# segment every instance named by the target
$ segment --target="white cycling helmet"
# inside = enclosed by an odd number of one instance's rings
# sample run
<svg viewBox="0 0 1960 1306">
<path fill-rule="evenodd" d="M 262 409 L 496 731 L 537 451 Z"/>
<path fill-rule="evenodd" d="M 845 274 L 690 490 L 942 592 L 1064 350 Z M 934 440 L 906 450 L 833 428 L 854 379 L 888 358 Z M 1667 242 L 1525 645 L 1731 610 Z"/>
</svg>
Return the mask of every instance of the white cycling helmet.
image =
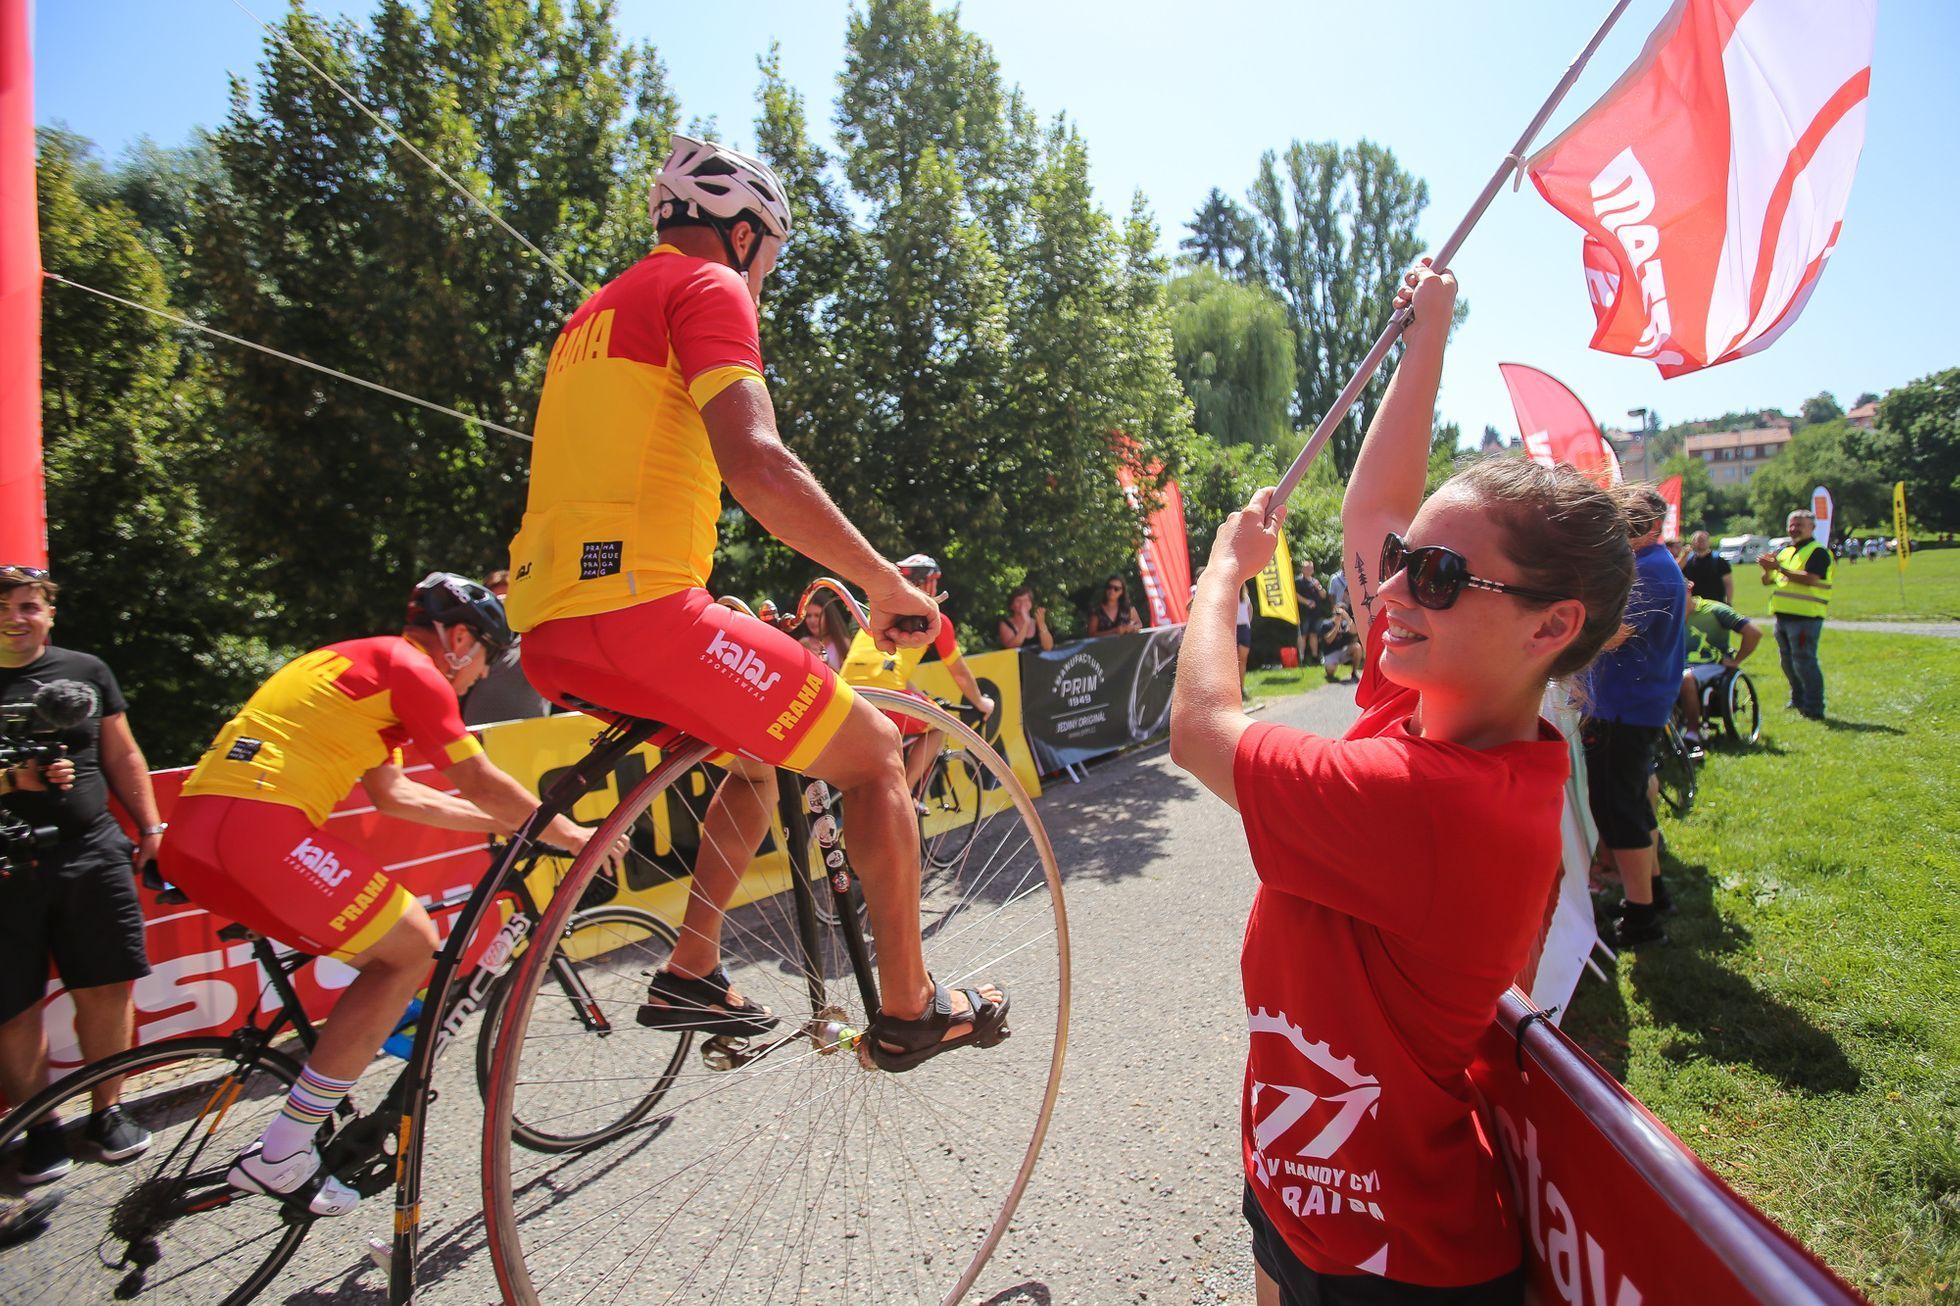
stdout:
<svg viewBox="0 0 1960 1306">
<path fill-rule="evenodd" d="M 682 206 L 687 217 L 727 222 L 749 214 L 760 224 L 763 233 L 786 241 L 792 226 L 786 191 L 776 173 L 760 159 L 716 143 L 675 134 L 671 153 L 656 175 L 650 193 L 649 210 L 656 227 L 661 223 L 663 207 Z"/>
</svg>

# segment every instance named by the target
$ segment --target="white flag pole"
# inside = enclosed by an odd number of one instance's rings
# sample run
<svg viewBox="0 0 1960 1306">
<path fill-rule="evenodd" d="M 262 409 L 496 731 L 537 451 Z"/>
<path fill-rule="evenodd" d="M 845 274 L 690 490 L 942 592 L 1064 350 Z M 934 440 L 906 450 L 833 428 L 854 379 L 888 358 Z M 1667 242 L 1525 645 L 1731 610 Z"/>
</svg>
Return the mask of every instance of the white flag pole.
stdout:
<svg viewBox="0 0 1960 1306">
<path fill-rule="evenodd" d="M 1526 152 L 1583 71 L 1631 0 L 1618 0 L 1585 47 L 1580 52 L 1447 240 L 1433 255 L 1433 267 L 1439 272 L 1444 270 L 1513 172 L 1521 173 Z M 1392 313 L 1384 330 L 1283 477 L 1271 499 L 1266 524 L 1270 528 L 1274 514 L 1282 507 L 1334 430 L 1357 402 L 1361 392 L 1383 361 L 1409 320 L 1405 309 Z"/>
</svg>

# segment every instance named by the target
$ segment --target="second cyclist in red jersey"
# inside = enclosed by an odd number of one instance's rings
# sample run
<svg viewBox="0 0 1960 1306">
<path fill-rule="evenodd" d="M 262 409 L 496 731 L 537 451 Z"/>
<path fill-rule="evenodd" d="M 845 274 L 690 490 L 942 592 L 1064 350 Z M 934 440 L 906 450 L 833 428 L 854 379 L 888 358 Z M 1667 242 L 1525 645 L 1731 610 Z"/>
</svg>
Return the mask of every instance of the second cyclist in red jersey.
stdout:
<svg viewBox="0 0 1960 1306">
<path fill-rule="evenodd" d="M 649 197 L 660 246 L 592 296 L 568 321 L 552 351 L 535 427 L 528 506 L 511 554 L 511 612 L 527 677 L 548 698 L 673 724 L 731 753 L 729 770 L 706 815 L 681 935 L 668 965 L 655 975 L 640 1020 L 654 1026 L 755 1034 L 774 1026 L 775 1015 L 732 990 L 720 963 L 721 919 L 776 804 L 775 766 L 806 772 L 840 787 L 853 827 L 852 851 L 876 934 L 883 1009 L 874 1019 L 866 1054 L 888 1069 L 906 1069 L 951 1045 L 994 1042 L 1005 1030 L 1007 996 L 989 985 L 949 992 L 926 973 L 918 917 L 919 835 L 893 725 L 788 633 L 716 604 L 708 590 L 722 486 L 774 537 L 865 590 L 873 640 L 884 651 L 930 643 L 939 622 L 938 606 L 866 542 L 778 435 L 762 368 L 755 310 L 791 226 L 782 183 L 760 159 L 679 135 Z"/>
<path fill-rule="evenodd" d="M 459 576 L 437 572 L 416 585 L 402 633 L 344 641 L 301 655 L 274 674 L 226 724 L 185 783 L 159 854 L 162 871 L 202 907 L 300 950 L 337 957 L 360 971 L 336 1004 L 285 1107 L 229 1172 L 234 1186 L 276 1196 L 314 1215 L 344 1215 L 359 1199 L 352 1189 L 322 1170 L 316 1133 L 378 1050 L 427 974 L 440 940 L 426 910 L 369 852 L 323 829 L 332 810 L 358 781 L 382 813 L 452 830 L 511 833 L 531 817 L 538 803 L 519 783 L 491 764 L 461 720 L 458 697 L 482 677 L 496 651 L 512 642 L 502 605 L 488 590 Z M 461 792 L 451 795 L 407 778 L 405 749 L 411 746 Z M 562 816 L 547 829 L 552 843 L 582 849 L 590 833 Z"/>
</svg>

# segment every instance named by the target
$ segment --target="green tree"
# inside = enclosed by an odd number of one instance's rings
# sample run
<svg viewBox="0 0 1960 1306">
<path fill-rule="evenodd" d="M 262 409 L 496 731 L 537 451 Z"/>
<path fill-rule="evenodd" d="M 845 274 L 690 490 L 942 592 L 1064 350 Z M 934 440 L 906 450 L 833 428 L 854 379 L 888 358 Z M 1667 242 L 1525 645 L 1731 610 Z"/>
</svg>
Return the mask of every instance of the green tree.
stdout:
<svg viewBox="0 0 1960 1306">
<path fill-rule="evenodd" d="M 1252 255 L 1285 304 L 1295 337 L 1295 419 L 1300 428 L 1312 428 L 1327 411 L 1385 324 L 1398 280 L 1423 249 L 1416 227 L 1429 198 L 1426 184 L 1400 167 L 1391 151 L 1367 141 L 1344 149 L 1335 142 L 1293 142 L 1283 154 L 1267 152 L 1249 194 L 1258 232 Z M 1399 346 L 1363 390 L 1360 400 L 1332 434 L 1328 450 L 1341 477 L 1350 473 L 1367 423 L 1384 393 Z"/>
<path fill-rule="evenodd" d="M 1818 394 L 1805 401 L 1800 410 L 1802 426 L 1823 424 L 1843 417 L 1844 412 L 1831 393 L 1827 391 Z"/>
<path fill-rule="evenodd" d="M 507 426 L 528 428 L 549 336 L 596 281 L 645 249 L 644 223 L 622 215 L 646 202 L 621 183 L 643 184 L 652 146 L 670 127 L 673 110 L 649 51 L 619 46 L 604 6 L 434 0 L 425 9 L 386 0 L 369 28 L 292 11 L 280 28 L 288 43 L 268 40 L 256 90 L 235 83 L 230 118 L 215 136 L 221 178 L 203 191 L 195 265 L 209 287 L 211 316 L 227 331 Z M 255 558 L 253 576 L 284 601 L 272 621 L 279 636 L 303 643 L 398 620 L 404 585 L 432 566 L 471 572 L 500 562 L 520 511 L 526 450 L 519 441 L 256 355 L 222 350 L 229 444 L 224 488 L 239 553 Z M 303 63 L 300 55 L 354 91 L 490 209 L 572 271 L 562 275 L 518 243 Z"/>
<path fill-rule="evenodd" d="M 1934 529 L 1960 529 L 1960 368 L 1950 368 L 1889 390 L 1880 404 L 1876 429 L 1858 440 L 1859 449 L 1880 469 L 1886 482 L 1904 480 L 1912 519 Z"/>
<path fill-rule="evenodd" d="M 58 604 L 60 642 L 104 657 L 121 679 L 140 738 L 154 763 L 189 762 L 277 659 L 251 632 L 263 596 L 238 583 L 239 563 L 224 547 L 200 482 L 224 453 L 213 433 L 217 409 L 207 367 L 154 315 L 50 282 L 43 299 L 42 394 L 51 560 L 64 589 Z M 133 210 L 115 198 L 89 203 L 78 182 L 105 196 L 118 192 L 77 137 L 44 133 L 40 141 L 37 182 L 42 258 L 46 271 L 153 308 L 168 308 L 166 268 Z"/>
<path fill-rule="evenodd" d="M 1229 282 L 1207 263 L 1172 281 L 1169 287 L 1177 375 L 1193 405 L 1195 426 L 1224 445 L 1273 442 L 1290 429 L 1289 410 L 1294 384 L 1294 339 L 1283 306 L 1264 290 Z"/>
<path fill-rule="evenodd" d="M 1749 499 L 1754 512 L 1769 533 L 1778 534 L 1789 511 L 1807 505 L 1812 488 L 1822 483 L 1832 492 L 1835 514 L 1834 536 L 1854 529 L 1865 529 L 1890 519 L 1890 483 L 1878 466 L 1865 458 L 1858 432 L 1840 418 L 1802 428 L 1775 458 L 1762 466 L 1748 483 Z"/>
<path fill-rule="evenodd" d="M 1257 254 L 1259 233 L 1252 216 L 1215 186 L 1187 224 L 1190 234 L 1178 242 L 1185 258 L 1197 268 L 1209 267 L 1235 280 L 1259 279 L 1264 272 Z"/>
</svg>

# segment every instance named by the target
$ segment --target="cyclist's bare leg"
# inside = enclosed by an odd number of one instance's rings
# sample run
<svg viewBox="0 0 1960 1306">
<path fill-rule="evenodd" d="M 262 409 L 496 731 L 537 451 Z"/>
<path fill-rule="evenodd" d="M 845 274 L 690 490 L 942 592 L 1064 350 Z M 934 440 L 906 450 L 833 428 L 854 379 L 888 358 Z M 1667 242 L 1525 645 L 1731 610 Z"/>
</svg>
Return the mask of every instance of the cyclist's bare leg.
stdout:
<svg viewBox="0 0 1960 1306">
<path fill-rule="evenodd" d="M 920 874 L 919 829 L 899 745 L 898 728 L 864 698 L 858 698 L 845 721 L 808 770 L 810 774 L 840 788 L 852 828 L 851 862 L 861 881 L 878 946 L 878 968 L 883 1010 L 893 1018 L 918 1019 L 932 1000 L 933 990 L 924 961 L 919 916 Z M 962 993 L 953 992 L 954 1015 L 962 1016 L 970 1009 Z M 990 984 L 978 988 L 985 1000 L 997 1003 L 1004 995 Z M 947 1038 L 964 1036 L 966 1028 L 948 1029 Z"/>
<path fill-rule="evenodd" d="M 930 729 L 909 739 L 906 757 L 906 780 L 909 791 L 916 794 L 934 759 L 938 756 L 944 741 L 944 732 L 937 729 Z"/>
<path fill-rule="evenodd" d="M 408 910 L 376 943 L 347 963 L 360 972 L 344 991 L 324 1025 L 307 1066 L 334 1080 L 354 1080 L 370 1063 L 400 1021 L 407 1006 L 426 980 L 441 942 L 435 927 L 420 902 L 412 902 Z"/>
<path fill-rule="evenodd" d="M 667 966 L 670 971 L 686 978 L 704 978 L 719 966 L 722 924 L 725 912 L 754 853 L 768 827 L 778 799 L 778 784 L 774 767 L 736 756 L 727 763 L 727 773 L 703 817 L 701 842 L 679 937 Z M 741 1005 L 742 995 L 731 989 L 728 997 L 732 1005 Z"/>
</svg>

